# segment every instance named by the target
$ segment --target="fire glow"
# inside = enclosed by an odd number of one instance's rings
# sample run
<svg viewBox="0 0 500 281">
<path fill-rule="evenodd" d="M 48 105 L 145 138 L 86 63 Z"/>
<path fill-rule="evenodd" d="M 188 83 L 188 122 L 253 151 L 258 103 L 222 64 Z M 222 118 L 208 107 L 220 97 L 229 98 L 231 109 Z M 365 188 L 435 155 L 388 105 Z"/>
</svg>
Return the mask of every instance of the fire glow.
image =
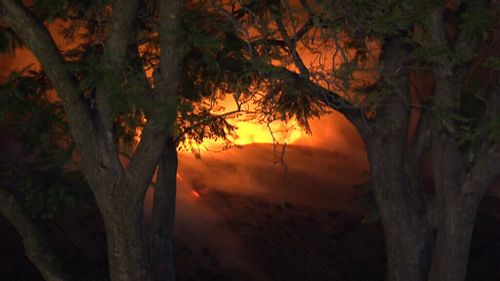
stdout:
<svg viewBox="0 0 500 281">
<path fill-rule="evenodd" d="M 201 198 L 201 194 L 198 192 L 194 190 L 191 192 L 191 193 L 193 197 L 198 199 Z"/>
<path fill-rule="evenodd" d="M 233 117 L 229 116 L 228 123 L 236 127 L 233 136 L 228 136 L 228 140 L 236 145 L 245 145 L 257 143 L 264 144 L 299 144 L 312 145 L 311 138 L 301 129 L 296 120 L 281 121 L 277 120 L 268 124 L 246 118 Z M 5 67 L 0 72 L 1 77 L 5 77 L 10 70 L 14 69 L 18 71 L 29 66 L 36 68 L 40 68 L 40 64 L 30 51 L 24 48 L 20 48 L 15 50 L 14 56 L 2 55 L 0 61 Z M 62 50 L 74 48 L 79 42 L 75 42 L 69 43 L 62 37 L 59 31 L 60 27 L 67 25 L 67 23 L 58 21 L 49 24 L 49 30 L 58 47 Z M 225 145 L 224 140 L 206 139 L 196 147 L 187 147 L 187 151 L 195 150 L 199 151 L 208 150 L 221 150 Z M 236 106 L 230 94 L 223 99 L 217 102 L 225 109 L 221 112 L 213 112 L 217 114 L 223 114 L 235 110 Z M 137 128 L 134 140 L 136 144 L 140 142 L 140 136 L 142 132 L 142 128 Z M 314 63 L 314 56 L 305 52 L 303 55 L 308 63 Z M 152 69 L 144 69 L 146 76 L 151 79 L 152 77 Z M 148 121 L 143 117 L 141 123 L 145 124 Z M 137 51 L 144 52 L 144 46 Z M 131 150 L 127 152 L 133 152 L 135 145 L 134 144 Z"/>
<path fill-rule="evenodd" d="M 299 126 L 295 119 L 287 122 L 283 121 L 276 121 L 266 124 L 256 121 L 235 117 L 231 117 L 227 120 L 230 124 L 236 127 L 234 137 L 228 136 L 229 141 L 237 145 L 246 145 L 256 143 L 266 143 L 270 144 L 275 143 L 286 144 L 293 144 L 306 134 L 304 132 Z M 236 110 L 236 105 L 230 95 L 218 103 L 225 109 L 221 112 L 216 112 L 216 114 L 222 114 Z M 210 150 L 219 148 L 224 145 L 222 140 L 205 139 L 200 147 Z"/>
</svg>

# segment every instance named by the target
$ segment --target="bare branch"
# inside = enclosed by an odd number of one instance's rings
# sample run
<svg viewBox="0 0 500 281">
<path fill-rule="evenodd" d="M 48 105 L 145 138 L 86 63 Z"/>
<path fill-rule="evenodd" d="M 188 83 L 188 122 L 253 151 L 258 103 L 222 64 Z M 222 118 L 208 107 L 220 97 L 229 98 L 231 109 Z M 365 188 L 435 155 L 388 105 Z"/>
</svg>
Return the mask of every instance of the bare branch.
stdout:
<svg viewBox="0 0 500 281">
<path fill-rule="evenodd" d="M 294 45 L 295 44 L 303 38 L 314 26 L 314 22 L 312 17 L 310 17 L 306 23 L 301 27 L 291 39 L 291 41 Z"/>
<path fill-rule="evenodd" d="M 296 40 L 292 40 L 289 35 L 285 27 L 281 18 L 281 15 L 277 13 L 274 13 L 275 21 L 277 25 L 278 29 L 283 39 L 286 44 L 293 59 L 295 64 L 299 70 L 301 75 L 302 76 L 306 77 L 310 77 L 310 74 L 302 59 L 297 51 L 296 46 Z"/>
<path fill-rule="evenodd" d="M 247 43 L 248 44 L 249 44 L 252 46 L 265 45 L 272 46 L 281 47 L 288 52 L 287 45 L 285 42 L 285 41 L 277 39 L 270 39 L 264 38 L 266 39 L 261 39 L 253 40 Z M 253 50 L 253 46 L 252 48 L 252 52 L 254 52 Z"/>
</svg>

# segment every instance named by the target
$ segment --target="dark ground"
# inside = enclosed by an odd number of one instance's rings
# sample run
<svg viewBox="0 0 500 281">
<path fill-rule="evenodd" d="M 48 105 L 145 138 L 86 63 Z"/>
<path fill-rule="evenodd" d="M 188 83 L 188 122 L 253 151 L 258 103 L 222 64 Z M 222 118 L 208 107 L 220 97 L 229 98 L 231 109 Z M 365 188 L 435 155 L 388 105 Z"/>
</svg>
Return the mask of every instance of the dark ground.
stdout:
<svg viewBox="0 0 500 281">
<path fill-rule="evenodd" d="M 244 149 L 209 155 L 197 161 L 190 155 L 182 155 L 181 160 L 175 242 L 175 258 L 178 280 L 221 281 L 229 280 L 242 281 L 250 280 L 325 281 L 329 280 L 354 281 L 382 281 L 385 268 L 383 235 L 379 224 L 366 225 L 360 222 L 364 212 L 354 200 L 361 192 L 351 187 L 366 181 L 365 160 L 319 149 L 295 147 L 287 151 L 288 174 L 283 167 L 275 162 L 270 146 L 252 145 Z M 47 223 L 45 233 L 52 243 L 65 258 L 68 268 L 81 280 L 107 280 L 105 249 L 105 237 L 100 219 L 95 209 L 83 206 L 62 212 L 57 219 Z M 500 201 L 488 196 L 483 202 L 473 239 L 468 281 L 500 281 Z M 24 255 L 19 238 L 13 228 L 0 216 L 0 280 L 42 280 Z M 201 194 L 200 199 L 192 194 L 193 189 Z"/>
</svg>

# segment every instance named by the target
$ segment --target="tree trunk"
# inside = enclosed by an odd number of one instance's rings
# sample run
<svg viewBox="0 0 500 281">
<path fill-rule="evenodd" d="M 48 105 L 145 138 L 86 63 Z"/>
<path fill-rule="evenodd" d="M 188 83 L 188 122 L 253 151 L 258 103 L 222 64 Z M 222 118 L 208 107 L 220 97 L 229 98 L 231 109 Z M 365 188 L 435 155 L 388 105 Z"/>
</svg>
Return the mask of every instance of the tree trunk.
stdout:
<svg viewBox="0 0 500 281">
<path fill-rule="evenodd" d="M 153 241 L 152 253 L 153 261 L 153 272 L 155 281 L 175 281 L 175 274 L 172 237 L 173 235 L 173 227 L 175 212 L 176 190 L 176 179 L 178 163 L 177 153 L 175 144 L 170 139 L 166 146 L 164 153 L 160 162 L 158 180 L 154 192 L 153 215 L 152 221 Z"/>
<path fill-rule="evenodd" d="M 385 237 L 387 261 L 387 281 L 422 281 L 427 280 L 432 243 L 432 234 L 422 217 L 417 213 L 405 175 L 404 166 L 404 157 L 405 147 L 404 140 L 389 136 L 373 136 L 368 140 L 367 145 L 371 169 L 371 182 L 381 217 Z"/>
<path fill-rule="evenodd" d="M 104 217 L 108 246 L 108 256 L 110 276 L 112 281 L 151 281 L 149 249 L 145 230 L 143 206 L 143 200 L 139 200 L 137 204 L 120 204 L 120 206 L 114 206 L 113 211 L 109 211 Z"/>
<path fill-rule="evenodd" d="M 447 200 L 447 206 L 443 206 L 439 210 L 437 238 L 432 260 L 432 266 L 429 281 L 464 281 L 466 277 L 466 272 L 468 264 L 469 253 L 475 218 L 477 213 L 478 204 L 455 199 Z"/>
<path fill-rule="evenodd" d="M 430 281 L 465 281 L 466 275 L 471 239 L 478 207 L 488 183 L 481 180 L 486 177 L 483 173 L 488 170 L 487 167 L 472 169 L 466 172 L 456 139 L 437 122 L 433 134 L 433 175 L 438 203 L 438 226 L 436 244 L 433 255 Z M 469 186 L 472 192 L 464 192 Z M 475 171 L 480 171 L 476 175 Z"/>
<path fill-rule="evenodd" d="M 380 93 L 385 101 L 376 107 L 376 118 L 369 121 L 369 128 L 358 127 L 366 146 L 371 170 L 371 181 L 374 195 L 380 214 L 384 232 L 387 260 L 387 281 L 427 281 L 432 240 L 432 232 L 424 219 L 425 212 L 417 210 L 416 200 L 411 181 L 414 177 L 408 176 L 406 164 L 408 149 L 408 128 L 411 109 L 408 105 L 410 101 L 410 68 L 406 67 L 411 58 L 410 49 L 403 40 L 395 37 L 385 40 L 380 59 L 384 66 L 382 73 L 382 82 L 386 93 Z"/>
</svg>

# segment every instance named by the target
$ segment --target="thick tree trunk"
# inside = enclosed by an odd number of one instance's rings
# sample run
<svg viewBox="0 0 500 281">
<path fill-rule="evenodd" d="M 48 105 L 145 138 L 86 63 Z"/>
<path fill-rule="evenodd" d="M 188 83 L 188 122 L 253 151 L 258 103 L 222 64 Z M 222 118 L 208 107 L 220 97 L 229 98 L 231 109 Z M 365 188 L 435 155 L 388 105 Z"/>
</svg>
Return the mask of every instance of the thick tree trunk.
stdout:
<svg viewBox="0 0 500 281">
<path fill-rule="evenodd" d="M 483 173 L 487 172 L 487 167 L 473 169 L 466 171 L 456 139 L 449 129 L 436 122 L 433 133 L 433 176 L 436 192 L 438 207 L 438 225 L 436 243 L 433 255 L 430 281 L 465 281 L 466 275 L 471 239 L 478 207 L 486 189 L 489 184 L 481 179 L 488 178 Z M 437 94 L 452 98 L 452 83 L 443 83 L 444 78 L 438 83 Z M 451 116 L 447 121 L 452 125 Z M 469 193 L 464 191 L 470 189 Z"/>
<path fill-rule="evenodd" d="M 455 93 L 462 93 L 462 72 L 445 66 L 439 66 L 434 69 L 436 78 L 435 97 L 436 111 L 440 112 L 442 116 L 437 114 L 433 125 L 432 142 L 432 169 L 438 207 L 438 223 L 436 243 L 433 255 L 430 281 L 465 281 L 470 246 L 470 242 L 478 205 L 481 198 L 478 194 L 471 193 L 467 197 L 463 192 L 463 185 L 467 182 L 468 172 L 464 163 L 458 140 L 456 125 L 453 116 L 460 107 L 460 96 Z M 443 29 L 440 14 L 435 13 L 435 30 Z M 434 36 L 444 41 L 444 30 Z"/>
<path fill-rule="evenodd" d="M 155 281 L 175 281 L 175 272 L 173 254 L 173 245 L 172 241 L 173 231 L 173 227 L 175 212 L 176 190 L 176 179 L 178 163 L 177 153 L 175 144 L 170 140 L 167 144 L 159 166 L 159 171 L 158 180 L 154 192 L 153 215 L 152 221 L 153 241 L 152 253 L 153 261 L 153 273 Z"/>
<path fill-rule="evenodd" d="M 379 208 L 385 236 L 387 263 L 387 281 L 422 281 L 427 280 L 432 244 L 432 234 L 421 215 L 417 213 L 405 175 L 404 166 L 404 141 L 389 137 L 374 136 L 370 138 L 367 145 L 371 169 L 371 180 L 374 194 Z"/>
<path fill-rule="evenodd" d="M 438 228 L 435 248 L 432 260 L 432 266 L 429 281 L 464 281 L 466 277 L 466 272 L 468 264 L 469 253 L 475 218 L 477 213 L 477 204 L 454 198 L 456 199 L 447 200 L 447 206 L 443 206 L 439 211 L 438 224 Z"/>
<path fill-rule="evenodd" d="M 395 37 L 387 39 L 384 43 L 380 60 L 384 63 L 384 69 L 382 73 L 384 87 L 388 92 L 381 97 L 385 100 L 376 109 L 377 116 L 371 121 L 368 129 L 358 128 L 362 135 L 367 149 L 371 172 L 371 181 L 374 194 L 381 217 L 386 245 L 387 265 L 387 281 L 427 281 L 432 239 L 432 234 L 425 219 L 425 211 L 418 210 L 422 206 L 417 206 L 415 197 L 417 193 L 412 191 L 412 177 L 407 175 L 407 169 L 406 164 L 408 148 L 408 131 L 410 110 L 408 106 L 410 99 L 410 69 L 405 65 L 410 59 L 410 51 L 405 42 Z"/>
<path fill-rule="evenodd" d="M 112 281 L 151 281 L 149 247 L 147 241 L 144 219 L 142 199 L 138 204 L 129 204 L 129 206 L 115 206 L 109 213 L 104 216 L 108 245 L 108 256 L 110 276 Z"/>
</svg>

